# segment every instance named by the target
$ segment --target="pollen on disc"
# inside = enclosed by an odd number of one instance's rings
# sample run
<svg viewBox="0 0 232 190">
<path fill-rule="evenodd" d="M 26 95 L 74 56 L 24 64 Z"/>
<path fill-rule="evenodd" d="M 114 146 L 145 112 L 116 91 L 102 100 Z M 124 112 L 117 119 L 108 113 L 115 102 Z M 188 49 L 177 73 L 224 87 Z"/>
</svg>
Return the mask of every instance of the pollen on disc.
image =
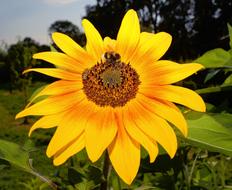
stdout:
<svg viewBox="0 0 232 190">
<path fill-rule="evenodd" d="M 140 83 L 139 76 L 135 70 L 128 64 L 121 62 L 119 54 L 114 52 L 106 52 L 103 57 L 102 61 L 90 68 L 85 70 L 82 74 L 83 90 L 88 99 L 89 100 L 102 107 L 107 106 L 115 107 L 124 106 L 127 102 L 136 97 L 137 91 L 138 93 L 138 88 Z"/>
</svg>

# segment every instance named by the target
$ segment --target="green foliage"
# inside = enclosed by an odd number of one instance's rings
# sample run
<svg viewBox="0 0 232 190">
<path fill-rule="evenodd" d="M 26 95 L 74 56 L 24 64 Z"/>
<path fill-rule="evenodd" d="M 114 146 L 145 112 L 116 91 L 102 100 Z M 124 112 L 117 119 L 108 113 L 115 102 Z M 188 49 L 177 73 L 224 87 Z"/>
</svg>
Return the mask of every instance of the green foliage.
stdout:
<svg viewBox="0 0 232 190">
<path fill-rule="evenodd" d="M 223 85 L 232 85 L 232 74 L 228 76 L 224 82 Z"/>
<path fill-rule="evenodd" d="M 48 85 L 43 85 L 45 86 L 42 86 L 38 88 L 34 91 L 29 99 L 29 102 L 35 103 L 40 101 L 47 97 L 46 95 L 42 96 L 40 96 L 37 98 L 35 98 L 37 94 L 38 94 Z"/>
<path fill-rule="evenodd" d="M 207 73 L 205 77 L 204 82 L 206 84 L 213 80 L 217 78 L 217 76 L 220 77 L 220 80 L 224 80 L 215 86 L 212 86 L 197 90 L 198 93 L 203 94 L 216 93 L 225 91 L 229 91 L 231 90 L 232 82 L 232 77 L 231 79 L 232 71 L 232 49 L 231 49 L 227 51 L 221 48 L 216 48 L 205 53 L 200 57 L 194 61 L 200 63 L 205 66 L 206 70 L 207 68 Z M 228 23 L 228 31 L 230 38 L 230 42 L 231 44 L 232 36 L 232 29 L 230 25 Z"/>
<path fill-rule="evenodd" d="M 23 41 L 19 41 L 15 44 L 11 45 L 8 50 L 7 60 L 7 64 L 9 65 L 11 77 L 11 83 L 14 87 L 15 88 L 21 89 L 25 89 L 26 86 L 30 85 L 31 79 L 32 78 L 28 75 L 24 75 L 23 77 L 22 73 L 25 69 L 29 69 L 30 68 L 35 64 L 35 60 L 32 59 L 32 55 L 38 51 L 38 45 L 33 40 L 29 38 L 25 38 Z"/>
<path fill-rule="evenodd" d="M 231 123 L 232 119 L 232 115 L 228 113 L 210 113 L 206 114 L 191 112 L 186 115 L 189 127 L 189 134 L 188 139 L 191 144 L 211 151 L 220 152 L 229 156 L 232 156 L 232 127 Z M 232 88 L 231 67 L 232 69 L 232 57 L 231 50 L 227 51 L 219 48 L 208 51 L 204 54 L 195 61 L 204 65 L 208 69 L 208 71 L 204 80 L 205 84 L 213 79 L 216 79 L 216 77 L 219 73 L 223 73 L 227 75 L 221 84 L 214 86 L 208 86 L 205 88 L 196 90 L 198 94 L 206 94 L 210 96 L 210 94 L 216 93 L 219 95 L 223 93 L 227 93 L 231 92 Z M 229 35 L 231 36 L 231 26 L 228 24 Z"/>
<path fill-rule="evenodd" d="M 38 177 L 43 181 L 50 185 L 53 189 L 56 189 L 56 185 L 51 182 L 50 180 L 45 177 L 41 175 L 32 168 L 32 163 L 31 165 L 32 160 L 29 159 L 29 152 L 19 145 L 15 143 L 10 142 L 5 140 L 0 139 L 0 159 L 1 159 L 5 160 L 14 165 L 25 171 L 34 175 Z"/>
<path fill-rule="evenodd" d="M 204 94 L 217 93 L 225 91 L 231 91 L 232 87 L 231 88 L 231 83 L 227 84 L 218 86 L 209 87 L 201 89 L 196 90 L 197 93 L 200 94 Z"/>
<path fill-rule="evenodd" d="M 232 48 L 232 26 L 228 23 L 227 25 L 229 33 L 229 37 L 230 41 L 229 43 L 230 45 L 231 50 Z"/>
<path fill-rule="evenodd" d="M 232 66 L 232 58 L 231 54 L 221 48 L 216 48 L 218 49 L 211 50 L 205 53 L 200 57 L 196 60 L 195 61 L 195 62 L 200 63 L 206 68 L 218 68 L 227 67 L 231 68 Z"/>
<path fill-rule="evenodd" d="M 0 158 L 5 160 L 23 169 L 24 170 L 29 172 L 31 169 L 29 165 L 29 153 L 24 150 L 17 144 L 7 141 L 0 139 Z"/>
<path fill-rule="evenodd" d="M 186 138 L 190 141 L 189 143 L 198 147 L 212 151 L 216 152 L 220 152 L 229 156 L 232 156 L 232 122 L 231 124 L 232 119 L 232 115 L 230 114 L 222 114 L 224 113 L 216 114 L 210 114 L 202 113 L 190 112 L 186 114 L 186 118 L 188 122 L 189 132 L 188 138 Z"/>
</svg>

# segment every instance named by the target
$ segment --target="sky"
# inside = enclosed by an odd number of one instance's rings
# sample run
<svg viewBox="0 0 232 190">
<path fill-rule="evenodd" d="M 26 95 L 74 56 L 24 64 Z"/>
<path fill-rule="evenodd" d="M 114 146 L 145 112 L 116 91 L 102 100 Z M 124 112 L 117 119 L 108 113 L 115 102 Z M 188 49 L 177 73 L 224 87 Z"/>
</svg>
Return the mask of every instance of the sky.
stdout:
<svg viewBox="0 0 232 190">
<path fill-rule="evenodd" d="M 48 34 L 48 29 L 50 25 L 54 22 L 58 20 L 67 20 L 78 26 L 82 30 L 81 22 L 81 18 L 86 15 L 85 9 L 86 5 L 94 5 L 96 0 L 0 0 L 0 43 L 4 42 L 8 44 L 12 44 L 25 37 L 30 37 L 35 40 L 41 44 L 49 44 L 50 40 Z"/>
</svg>

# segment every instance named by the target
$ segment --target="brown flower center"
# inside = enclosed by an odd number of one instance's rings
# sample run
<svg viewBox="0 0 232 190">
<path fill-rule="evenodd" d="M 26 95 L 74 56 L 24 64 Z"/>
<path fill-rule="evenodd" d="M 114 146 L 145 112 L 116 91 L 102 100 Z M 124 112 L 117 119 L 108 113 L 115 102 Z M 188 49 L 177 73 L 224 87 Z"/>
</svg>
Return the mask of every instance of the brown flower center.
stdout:
<svg viewBox="0 0 232 190">
<path fill-rule="evenodd" d="M 103 57 L 100 63 L 98 63 L 89 69 L 86 69 L 82 74 L 83 90 L 89 100 L 100 106 L 109 106 L 113 107 L 124 106 L 127 102 L 136 97 L 137 91 L 138 91 L 138 87 L 140 83 L 139 76 L 135 70 L 131 67 L 129 63 L 127 64 L 120 61 L 120 55 L 114 52 L 106 52 Z"/>
</svg>

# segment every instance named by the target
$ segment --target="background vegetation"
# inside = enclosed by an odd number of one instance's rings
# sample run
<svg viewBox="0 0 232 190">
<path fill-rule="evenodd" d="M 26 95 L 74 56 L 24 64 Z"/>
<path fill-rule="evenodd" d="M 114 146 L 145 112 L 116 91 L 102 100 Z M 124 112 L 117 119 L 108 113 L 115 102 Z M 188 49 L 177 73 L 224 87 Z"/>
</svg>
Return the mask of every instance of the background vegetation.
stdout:
<svg viewBox="0 0 232 190">
<path fill-rule="evenodd" d="M 168 189 L 207 190 L 232 189 L 232 101 L 231 97 L 232 85 L 232 29 L 229 24 L 232 24 L 232 0 L 122 0 L 96 0 L 96 4 L 92 6 L 87 6 L 85 18 L 89 19 L 101 33 L 102 37 L 109 36 L 115 38 L 123 16 L 128 9 L 133 8 L 138 12 L 143 31 L 156 32 L 165 31 L 173 35 L 173 44 L 163 59 L 172 59 L 182 63 L 195 61 L 203 64 L 206 69 L 178 84 L 196 90 L 204 99 L 207 104 L 207 114 L 192 112 L 188 110 L 183 110 L 189 125 L 189 135 L 188 139 L 179 138 L 180 147 L 174 159 L 170 160 L 163 150 L 154 163 L 150 165 L 146 152 L 142 150 L 142 157 L 141 166 L 137 178 L 131 186 L 124 184 L 117 176 L 112 169 L 109 186 L 113 189 L 135 189 L 139 190 L 150 189 Z M 38 74 L 21 75 L 24 69 L 34 67 L 52 67 L 48 63 L 32 60 L 32 55 L 37 52 L 50 50 L 50 46 L 40 44 L 28 37 L 13 44 L 1 44 L 0 49 L 0 179 L 0 190 L 23 189 L 50 189 L 58 187 L 58 189 L 100 189 L 100 185 L 104 180 L 102 173 L 102 159 L 94 164 L 90 163 L 84 151 L 75 156 L 61 167 L 54 167 L 45 154 L 45 150 L 53 132 L 52 130 L 37 130 L 29 140 L 27 135 L 29 128 L 37 117 L 32 117 L 15 121 L 14 117 L 25 105 L 34 90 L 53 80 L 49 78 Z M 59 31 L 68 35 L 81 45 L 85 46 L 85 37 L 81 30 L 73 23 L 63 20 L 59 20 L 51 24 L 48 30 L 48 35 L 55 31 Z"/>
</svg>

